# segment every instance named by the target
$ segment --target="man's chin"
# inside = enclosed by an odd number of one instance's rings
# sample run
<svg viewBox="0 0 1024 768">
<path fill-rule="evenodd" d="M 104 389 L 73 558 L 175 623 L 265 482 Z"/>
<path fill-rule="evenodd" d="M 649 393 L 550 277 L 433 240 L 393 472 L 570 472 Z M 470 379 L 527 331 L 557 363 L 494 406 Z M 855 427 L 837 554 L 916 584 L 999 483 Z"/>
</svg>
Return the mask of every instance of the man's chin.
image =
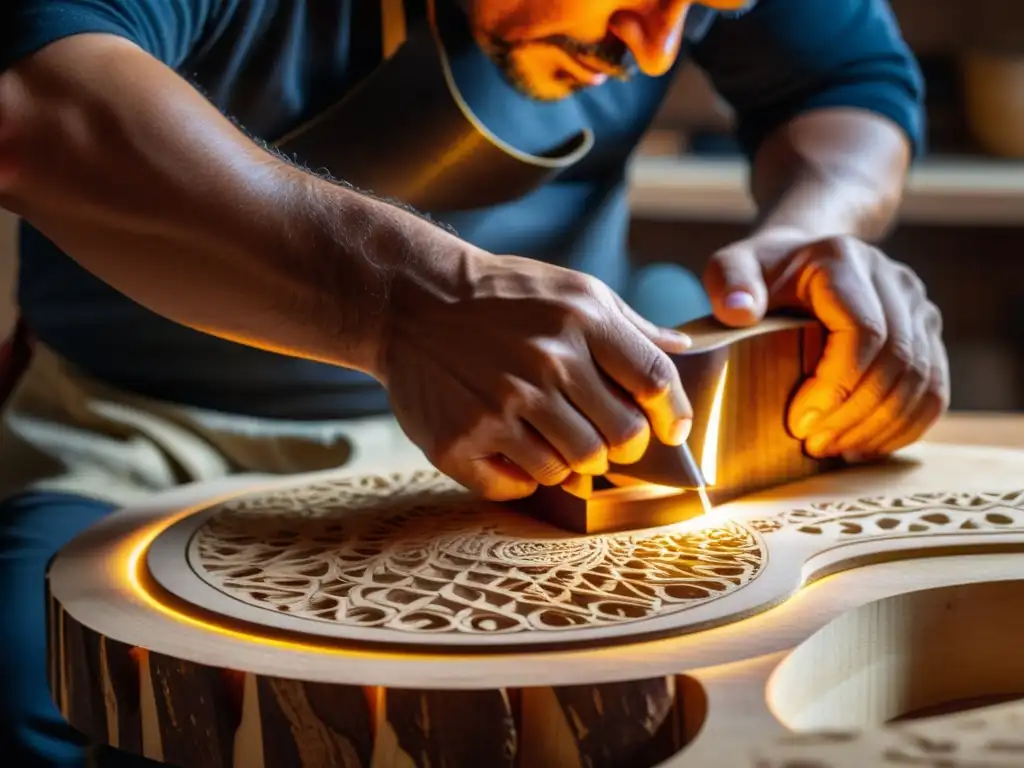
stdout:
<svg viewBox="0 0 1024 768">
<path fill-rule="evenodd" d="M 514 88 L 522 94 L 536 101 L 545 102 L 557 102 L 568 98 L 581 91 L 586 87 L 583 83 L 549 77 L 543 78 L 529 76 L 512 68 L 500 67 L 501 72 L 505 80 Z"/>
<path fill-rule="evenodd" d="M 578 84 L 560 83 L 556 86 L 549 85 L 541 86 L 534 84 L 527 85 L 512 83 L 517 90 L 536 101 L 543 102 L 555 102 L 564 100 L 585 89 L 586 85 Z"/>
</svg>

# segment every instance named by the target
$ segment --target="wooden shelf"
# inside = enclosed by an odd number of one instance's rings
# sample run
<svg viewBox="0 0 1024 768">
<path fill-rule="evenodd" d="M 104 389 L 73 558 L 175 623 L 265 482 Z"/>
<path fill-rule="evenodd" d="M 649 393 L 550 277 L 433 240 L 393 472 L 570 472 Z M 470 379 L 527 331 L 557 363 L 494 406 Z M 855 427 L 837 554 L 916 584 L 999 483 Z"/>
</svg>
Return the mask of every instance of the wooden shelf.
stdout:
<svg viewBox="0 0 1024 768">
<path fill-rule="evenodd" d="M 973 158 L 936 158 L 919 161 L 911 173 L 901 216 L 901 223 L 944 225 L 1024 226 L 1024 163 Z M 691 157 L 638 156 L 630 168 L 630 197 L 633 214 L 639 218 L 659 220 L 689 220 L 737 223 L 750 222 L 755 212 L 747 191 L 747 165 L 740 159 L 716 159 Z"/>
</svg>

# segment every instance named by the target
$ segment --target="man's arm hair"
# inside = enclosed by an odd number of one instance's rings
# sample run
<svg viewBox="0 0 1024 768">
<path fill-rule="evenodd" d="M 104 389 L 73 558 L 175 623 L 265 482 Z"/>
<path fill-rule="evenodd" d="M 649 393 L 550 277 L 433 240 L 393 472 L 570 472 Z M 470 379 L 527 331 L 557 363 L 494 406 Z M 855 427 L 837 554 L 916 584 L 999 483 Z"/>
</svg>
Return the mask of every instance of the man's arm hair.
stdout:
<svg viewBox="0 0 1024 768">
<path fill-rule="evenodd" d="M 133 300 L 174 321 L 225 338 L 261 348 L 376 373 L 380 327 L 394 272 L 418 259 L 420 268 L 442 278 L 457 269 L 458 254 L 467 244 L 410 212 L 308 173 L 251 140 L 175 72 L 127 40 L 107 34 L 81 34 L 52 43 L 0 75 L 0 205 L 26 219 L 83 266 Z"/>
<path fill-rule="evenodd" d="M 736 109 L 738 141 L 753 165 L 751 188 L 759 209 L 759 226 L 797 226 L 813 235 L 849 234 L 869 240 L 881 237 L 892 224 L 900 202 L 910 158 L 924 149 L 923 77 L 886 0 L 759 0 L 752 9 L 737 19 L 720 19 L 694 50 L 694 59 L 707 71 L 719 91 Z"/>
</svg>

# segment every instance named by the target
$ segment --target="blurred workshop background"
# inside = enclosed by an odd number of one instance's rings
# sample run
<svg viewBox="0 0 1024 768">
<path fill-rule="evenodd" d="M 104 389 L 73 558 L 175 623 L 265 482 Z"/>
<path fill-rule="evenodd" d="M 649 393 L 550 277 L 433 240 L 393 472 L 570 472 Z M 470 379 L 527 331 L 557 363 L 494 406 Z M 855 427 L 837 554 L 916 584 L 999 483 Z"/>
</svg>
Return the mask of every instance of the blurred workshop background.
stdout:
<svg viewBox="0 0 1024 768">
<path fill-rule="evenodd" d="M 954 409 L 1024 411 L 1024 3 L 1019 0 L 892 0 L 892 5 L 924 71 L 928 83 L 929 151 L 913 171 L 899 226 L 885 245 L 888 253 L 917 269 L 943 313 L 952 367 Z M 730 114 L 696 68 L 685 68 L 632 166 L 633 252 L 637 261 L 666 260 L 674 252 L 697 271 L 712 249 L 741 235 L 753 211 L 745 189 L 745 170 L 729 137 Z M 13 314 L 15 220 L 0 210 L 0 338 L 7 333 Z"/>
</svg>

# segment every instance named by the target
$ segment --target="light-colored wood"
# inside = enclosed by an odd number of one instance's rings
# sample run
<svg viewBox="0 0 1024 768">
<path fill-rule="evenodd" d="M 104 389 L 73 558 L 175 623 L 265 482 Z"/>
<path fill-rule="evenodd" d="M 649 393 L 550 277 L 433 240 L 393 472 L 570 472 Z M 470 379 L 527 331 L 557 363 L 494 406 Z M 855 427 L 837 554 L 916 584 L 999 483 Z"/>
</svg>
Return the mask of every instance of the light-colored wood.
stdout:
<svg viewBox="0 0 1024 768">
<path fill-rule="evenodd" d="M 729 584 L 715 600 L 678 592 L 676 605 L 560 629 L 564 642 L 528 640 L 553 631 L 534 624 L 498 637 L 487 623 L 454 621 L 431 637 L 414 623 L 389 628 L 373 642 L 358 642 L 320 626 L 345 623 L 337 611 L 331 621 L 300 617 L 339 580 L 327 580 L 290 604 L 307 630 L 284 627 L 261 601 L 317 574 L 317 555 L 302 544 L 301 526 L 324 534 L 325 489 L 332 489 L 336 530 L 321 546 L 359 567 L 360 547 L 344 548 L 346 519 L 403 507 L 401 483 L 346 479 L 335 471 L 258 486 L 244 478 L 177 490 L 146 506 L 119 511 L 71 543 L 55 560 L 49 572 L 51 679 L 55 699 L 72 724 L 98 739 L 193 767 L 265 768 L 323 766 L 625 765 L 700 768 L 794 765 L 798 757 L 830 766 L 885 764 L 862 757 L 907 741 L 926 721 L 898 724 L 899 732 L 878 729 L 886 719 L 951 698 L 1011 693 L 1024 679 L 1024 665 L 1007 657 L 1024 630 L 1024 585 L 1019 564 L 1024 542 L 1024 451 L 922 443 L 891 464 L 814 477 L 723 505 L 708 517 L 652 531 L 579 537 L 518 516 L 529 537 L 517 540 L 494 525 L 508 508 L 474 505 L 474 526 L 437 508 L 457 503 L 458 490 L 433 484 L 419 523 L 394 530 L 449 529 L 448 547 L 468 568 L 435 578 L 479 587 L 481 552 L 512 564 L 506 579 L 567 588 L 554 602 L 576 607 L 585 586 L 613 595 L 631 582 L 655 588 L 690 559 L 700 577 L 689 589 Z M 206 546 L 207 560 L 178 558 L 181 583 L 168 586 L 154 556 L 175 524 L 196 552 Z M 388 561 L 375 559 L 364 572 L 399 576 L 391 587 L 416 583 L 398 571 L 429 550 L 430 536 Z M 566 555 L 566 546 L 606 553 L 637 544 L 612 571 Z M 230 575 L 209 566 L 236 562 L 245 551 L 265 576 L 262 596 L 250 588 L 256 573 Z M 483 588 L 453 611 L 464 618 L 494 608 L 493 593 Z M 639 546 L 659 535 L 689 540 L 708 559 L 680 550 Z M 277 538 L 254 526 L 250 543 L 240 539 L 250 523 L 280 516 Z M 820 726 L 852 732 L 841 740 L 793 733 Z M 737 531 L 757 543 L 738 548 L 755 570 L 736 569 Z M 337 492 L 361 484 L 379 499 Z M 984 746 L 967 733 L 962 752 Z M 200 605 L 216 592 L 223 604 Z M 967 666 L 951 674 L 952 658 Z M 642 703 L 647 719 L 632 717 Z"/>
<path fill-rule="evenodd" d="M 927 443 L 1017 448 L 1024 448 L 1024 416 L 1018 414 L 994 412 L 949 412 L 926 434 Z"/>
<path fill-rule="evenodd" d="M 693 347 L 674 359 L 696 417 L 687 444 L 708 485 L 708 495 L 716 505 L 752 492 L 840 467 L 838 460 L 815 460 L 805 454 L 802 442 L 791 435 L 785 422 L 789 404 L 802 383 L 814 372 L 824 348 L 825 330 L 816 320 L 772 316 L 748 328 L 728 328 L 709 316 L 681 327 L 693 339 Z M 530 514 L 578 533 L 602 533 L 664 525 L 696 517 L 705 511 L 700 495 L 694 490 L 681 490 L 691 478 L 676 449 L 653 440 L 643 458 L 634 465 L 613 465 L 607 475 L 618 487 L 594 491 L 585 497 L 558 487 L 543 488 L 515 505 Z M 636 477 L 644 483 L 629 482 Z"/>
<path fill-rule="evenodd" d="M 1021 164 L 1005 160 L 987 160 L 979 158 L 923 159 L 911 170 L 899 216 L 902 223 L 946 226 L 963 225 L 1018 226 L 1024 223 L 1024 175 Z M 753 220 L 756 210 L 748 191 L 748 166 L 741 160 L 686 157 L 669 158 L 639 156 L 630 166 L 630 201 L 632 214 L 640 218 L 658 220 L 689 220 L 746 224 Z"/>
</svg>

